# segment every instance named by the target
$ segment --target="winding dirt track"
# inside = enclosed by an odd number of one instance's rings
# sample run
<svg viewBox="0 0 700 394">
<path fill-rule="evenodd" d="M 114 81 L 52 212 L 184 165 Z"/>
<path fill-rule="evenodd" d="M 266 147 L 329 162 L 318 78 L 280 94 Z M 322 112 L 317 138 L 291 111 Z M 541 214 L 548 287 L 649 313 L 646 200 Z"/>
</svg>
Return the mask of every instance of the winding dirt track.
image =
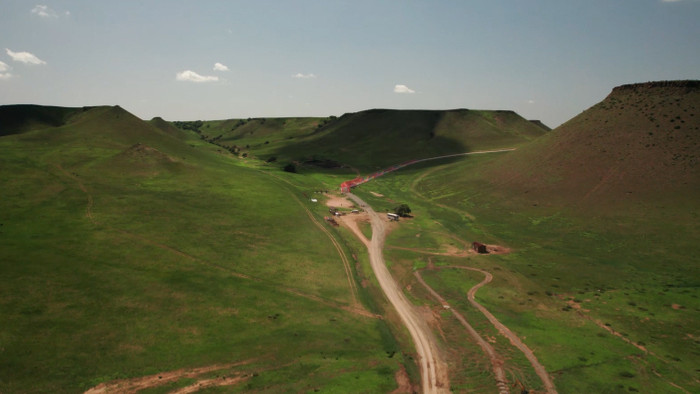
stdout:
<svg viewBox="0 0 700 394">
<path fill-rule="evenodd" d="M 511 331 L 499 321 L 484 307 L 475 300 L 475 294 L 479 289 L 492 281 L 493 277 L 489 272 L 477 268 L 460 266 L 445 266 L 440 268 L 446 268 L 470 270 L 482 273 L 485 277 L 483 281 L 472 287 L 467 294 L 468 301 L 483 314 L 498 330 L 500 334 L 509 339 L 512 345 L 516 347 L 523 353 L 530 363 L 541 380 L 547 393 L 553 394 L 557 393 L 554 385 L 549 375 L 544 367 L 538 360 L 532 351 L 520 340 L 518 336 Z M 450 308 L 452 312 L 487 354 L 491 360 L 495 376 L 498 382 L 498 386 L 501 393 L 508 392 L 503 367 L 503 361 L 501 357 L 496 354 L 492 346 L 482 339 L 480 335 L 476 332 L 461 314 L 452 308 Z M 422 279 L 419 270 L 414 273 L 420 283 L 440 302 L 446 307 L 450 305 Z"/>
<path fill-rule="evenodd" d="M 371 218 L 372 232 L 372 238 L 368 247 L 371 265 L 381 287 L 387 298 L 394 307 L 408 330 L 414 342 L 419 358 L 423 393 L 438 393 L 449 392 L 449 388 L 447 364 L 441 357 L 436 341 L 430 329 L 425 322 L 418 314 L 413 306 L 406 298 L 386 266 L 383 256 L 382 250 L 385 238 L 385 224 L 377 213 L 361 199 L 351 193 L 347 193 L 348 197 L 364 208 Z"/>
<path fill-rule="evenodd" d="M 485 275 L 485 279 L 481 282 L 470 289 L 467 294 L 469 302 L 486 316 L 489 321 L 493 324 L 504 337 L 508 338 L 512 345 L 518 348 L 526 357 L 533 367 L 536 373 L 540 378 L 545 388 L 547 393 L 557 393 L 555 387 L 549 375 L 544 367 L 538 360 L 534 354 L 519 338 L 519 337 L 499 321 L 484 307 L 476 301 L 474 297 L 477 290 L 490 282 L 493 278 L 492 274 L 486 271 L 477 268 L 452 266 L 449 268 L 454 268 L 465 269 L 479 272 Z"/>
<path fill-rule="evenodd" d="M 479 268 L 450 266 L 450 268 L 457 268 L 480 272 L 486 277 L 475 286 L 470 289 L 467 293 L 467 298 L 472 305 L 482 313 L 498 330 L 501 334 L 509 340 L 511 344 L 519 349 L 525 355 L 544 385 L 548 393 L 556 393 L 557 391 L 554 387 L 554 385 L 543 365 L 539 361 L 535 355 L 512 331 L 505 326 L 490 312 L 474 299 L 474 293 L 494 279 L 492 274 Z"/>
<path fill-rule="evenodd" d="M 424 281 L 419 271 L 415 271 L 414 274 L 417 279 L 429 292 L 433 297 L 445 307 L 450 309 L 452 313 L 488 356 L 491 362 L 493 371 L 496 379 L 499 394 L 505 394 L 509 393 L 508 385 L 504 368 L 504 360 L 487 341 L 483 339 L 473 327 L 468 322 L 461 313 L 450 307 L 446 300 Z"/>
</svg>

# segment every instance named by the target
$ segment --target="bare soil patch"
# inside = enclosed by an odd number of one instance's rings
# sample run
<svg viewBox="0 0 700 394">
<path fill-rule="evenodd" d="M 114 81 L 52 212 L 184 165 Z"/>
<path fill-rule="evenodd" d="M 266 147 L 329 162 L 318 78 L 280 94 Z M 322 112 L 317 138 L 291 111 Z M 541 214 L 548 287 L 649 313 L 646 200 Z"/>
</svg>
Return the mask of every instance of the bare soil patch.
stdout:
<svg viewBox="0 0 700 394">
<path fill-rule="evenodd" d="M 197 392 L 206 388 L 213 387 L 229 386 L 238 384 L 250 378 L 250 375 L 245 375 L 241 376 L 226 377 L 226 376 L 214 379 L 207 379 L 201 380 L 191 385 L 182 388 L 171 393 L 173 394 L 185 394 Z"/>
<path fill-rule="evenodd" d="M 110 382 L 102 383 L 86 391 L 85 394 L 117 393 L 136 393 L 142 390 L 163 385 L 177 381 L 183 378 L 195 378 L 207 373 L 244 365 L 249 364 L 256 359 L 251 359 L 236 363 L 224 364 L 219 364 L 197 368 L 182 369 L 146 376 L 129 379 L 122 379 Z M 230 384 L 234 384 L 240 381 L 239 380 Z M 191 391 L 182 391 L 185 392 L 193 392 Z"/>
<path fill-rule="evenodd" d="M 406 370 L 404 366 L 400 364 L 400 368 L 395 374 L 395 379 L 397 383 L 398 387 L 390 393 L 394 394 L 413 393 L 418 392 L 418 387 L 411 384 L 410 379 Z"/>
<path fill-rule="evenodd" d="M 511 253 L 511 249 L 510 248 L 498 245 L 492 245 L 490 244 L 485 246 L 487 246 L 487 251 L 491 254 L 506 254 Z"/>
<path fill-rule="evenodd" d="M 346 198 L 330 194 L 325 195 L 328 199 L 325 204 L 330 207 L 341 208 L 353 208 L 355 207 L 354 203 L 347 199 Z"/>
</svg>

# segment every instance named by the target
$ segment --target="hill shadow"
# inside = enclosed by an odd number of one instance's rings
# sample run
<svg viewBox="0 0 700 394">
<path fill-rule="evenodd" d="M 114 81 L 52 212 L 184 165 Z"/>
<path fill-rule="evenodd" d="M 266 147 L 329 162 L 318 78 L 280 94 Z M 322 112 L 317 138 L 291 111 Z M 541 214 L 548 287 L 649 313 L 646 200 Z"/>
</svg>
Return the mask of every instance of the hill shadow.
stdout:
<svg viewBox="0 0 700 394">
<path fill-rule="evenodd" d="M 23 104 L 11 105 L 0 106 L 0 136 L 12 135 L 39 129 L 64 126 L 67 123 L 70 117 L 77 112 L 82 111 L 88 108 L 81 108 L 59 107 Z"/>
<path fill-rule="evenodd" d="M 439 134 L 436 130 L 446 111 L 412 110 L 396 110 L 376 109 L 341 116 L 307 137 L 287 143 L 274 150 L 272 154 L 302 163 L 337 163 L 354 168 L 364 173 L 379 170 L 411 160 L 427 158 L 447 154 L 468 152 L 470 148 L 464 141 Z"/>
</svg>

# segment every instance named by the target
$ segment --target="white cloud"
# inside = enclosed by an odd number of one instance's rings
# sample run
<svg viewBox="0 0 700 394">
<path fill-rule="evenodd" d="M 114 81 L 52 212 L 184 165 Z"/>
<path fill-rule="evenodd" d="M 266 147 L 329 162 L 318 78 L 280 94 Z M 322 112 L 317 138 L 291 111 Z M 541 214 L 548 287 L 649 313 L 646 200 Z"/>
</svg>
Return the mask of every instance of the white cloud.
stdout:
<svg viewBox="0 0 700 394">
<path fill-rule="evenodd" d="M 293 78 L 300 79 L 311 79 L 316 78 L 316 75 L 312 73 L 306 74 L 300 73 L 299 73 L 292 75 Z"/>
<path fill-rule="evenodd" d="M 5 63 L 1 61 L 0 62 L 0 80 L 6 80 L 12 77 L 12 76 L 13 75 L 6 71 L 8 71 L 11 69 L 10 66 Z"/>
<path fill-rule="evenodd" d="M 33 9 L 32 7 L 31 13 L 39 16 L 43 18 L 57 18 L 61 15 L 54 10 L 50 8 L 46 5 L 36 5 Z M 65 14 L 66 16 L 70 15 L 70 12 L 66 11 Z"/>
<path fill-rule="evenodd" d="M 213 70 L 218 71 L 230 71 L 229 68 L 225 65 L 221 63 L 218 62 L 214 64 Z"/>
<path fill-rule="evenodd" d="M 219 80 L 219 78 L 215 76 L 203 76 L 193 71 L 189 70 L 185 70 L 176 74 L 176 80 L 181 81 L 198 82 L 215 82 Z"/>
<path fill-rule="evenodd" d="M 54 17 L 54 18 L 58 16 L 55 12 L 45 5 L 36 5 L 31 11 L 31 13 L 35 14 L 41 17 L 49 18 Z"/>
<path fill-rule="evenodd" d="M 412 94 L 416 91 L 409 88 L 406 85 L 398 84 L 396 86 L 395 84 L 394 91 L 395 93 L 406 94 Z"/>
<path fill-rule="evenodd" d="M 21 62 L 27 64 L 42 65 L 47 63 L 36 56 L 28 52 L 14 52 L 6 48 L 7 53 L 14 61 Z"/>
</svg>

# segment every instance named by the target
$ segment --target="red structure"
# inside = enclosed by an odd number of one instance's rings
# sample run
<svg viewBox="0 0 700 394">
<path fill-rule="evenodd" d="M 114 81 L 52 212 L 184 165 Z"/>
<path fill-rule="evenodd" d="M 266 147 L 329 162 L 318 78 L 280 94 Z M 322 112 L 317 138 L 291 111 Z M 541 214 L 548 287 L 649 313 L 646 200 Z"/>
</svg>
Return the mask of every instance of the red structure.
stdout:
<svg viewBox="0 0 700 394">
<path fill-rule="evenodd" d="M 480 254 L 484 254 L 488 253 L 486 246 L 486 245 L 483 244 L 478 242 L 473 242 L 472 245 L 472 249 L 478 253 Z"/>
</svg>

